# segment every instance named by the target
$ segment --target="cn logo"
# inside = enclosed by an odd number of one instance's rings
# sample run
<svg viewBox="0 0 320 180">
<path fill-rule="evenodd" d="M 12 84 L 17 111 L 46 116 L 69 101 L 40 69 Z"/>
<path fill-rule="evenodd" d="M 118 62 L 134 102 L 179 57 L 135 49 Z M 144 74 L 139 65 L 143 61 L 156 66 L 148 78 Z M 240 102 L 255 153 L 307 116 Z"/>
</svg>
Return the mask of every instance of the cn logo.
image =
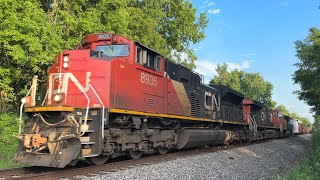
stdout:
<svg viewBox="0 0 320 180">
<path fill-rule="evenodd" d="M 142 71 L 140 78 L 141 83 L 146 84 L 153 86 L 157 86 L 157 77 L 153 76 L 149 74 L 143 73 Z"/>
</svg>

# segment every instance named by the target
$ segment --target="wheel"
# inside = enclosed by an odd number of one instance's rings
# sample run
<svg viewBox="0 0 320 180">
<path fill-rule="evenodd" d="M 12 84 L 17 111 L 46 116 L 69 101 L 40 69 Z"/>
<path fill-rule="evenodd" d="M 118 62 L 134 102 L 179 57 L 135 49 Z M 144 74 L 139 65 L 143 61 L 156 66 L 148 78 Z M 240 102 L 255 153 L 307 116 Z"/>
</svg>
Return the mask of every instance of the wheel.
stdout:
<svg viewBox="0 0 320 180">
<path fill-rule="evenodd" d="M 89 159 L 90 162 L 95 165 L 100 165 L 105 164 L 108 160 L 110 156 L 106 156 L 100 155 L 99 156 L 91 157 Z"/>
<path fill-rule="evenodd" d="M 143 153 L 143 151 L 135 151 L 131 150 L 127 152 L 127 156 L 131 159 L 137 159 L 141 157 Z"/>
<path fill-rule="evenodd" d="M 161 155 L 163 155 L 169 152 L 171 150 L 167 148 L 159 148 L 158 150 L 157 148 L 157 153 Z"/>
</svg>

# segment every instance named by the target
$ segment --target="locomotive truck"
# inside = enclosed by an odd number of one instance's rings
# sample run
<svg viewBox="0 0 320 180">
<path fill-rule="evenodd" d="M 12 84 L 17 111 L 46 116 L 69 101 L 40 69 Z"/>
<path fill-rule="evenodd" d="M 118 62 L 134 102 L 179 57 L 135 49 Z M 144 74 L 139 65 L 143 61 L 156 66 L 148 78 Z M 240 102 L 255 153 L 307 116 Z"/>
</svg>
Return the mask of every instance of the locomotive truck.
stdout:
<svg viewBox="0 0 320 180">
<path fill-rule="evenodd" d="M 138 158 L 145 152 L 150 150 L 160 154 L 164 154 L 173 149 L 189 148 L 198 146 L 226 144 L 236 141 L 246 141 L 289 136 L 292 132 L 288 117 L 284 117 L 279 111 L 269 109 L 259 102 L 246 98 L 240 93 L 222 85 L 211 87 L 204 84 L 203 76 L 183 66 L 166 59 L 159 53 L 139 43 L 126 38 L 122 36 L 109 33 L 98 33 L 87 36 L 83 39 L 79 48 L 74 50 L 65 50 L 54 57 L 52 66 L 47 73 L 46 90 L 43 101 L 39 101 L 38 76 L 32 78 L 32 85 L 26 97 L 21 100 L 21 105 L 19 135 L 19 144 L 15 158 L 17 162 L 24 163 L 34 166 L 43 166 L 63 168 L 67 165 L 73 165 L 81 158 L 87 159 L 94 164 L 103 164 L 109 159 L 122 155 L 126 155 L 131 158 Z M 23 111 L 28 118 L 22 119 Z"/>
</svg>

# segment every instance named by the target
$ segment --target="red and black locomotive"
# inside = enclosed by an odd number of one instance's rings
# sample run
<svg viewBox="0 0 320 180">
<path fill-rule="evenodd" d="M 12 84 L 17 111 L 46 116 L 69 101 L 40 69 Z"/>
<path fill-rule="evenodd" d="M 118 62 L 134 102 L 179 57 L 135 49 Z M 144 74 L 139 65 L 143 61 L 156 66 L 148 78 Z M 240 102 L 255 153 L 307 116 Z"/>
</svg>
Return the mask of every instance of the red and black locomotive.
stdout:
<svg viewBox="0 0 320 180">
<path fill-rule="evenodd" d="M 19 135 L 20 142 L 16 155 L 16 160 L 21 163 L 25 163 L 35 166 L 46 166 L 63 168 L 67 165 L 75 164 L 79 158 L 85 158 L 96 164 L 104 163 L 110 158 L 125 154 L 132 158 L 138 158 L 146 151 L 151 150 L 163 154 L 172 149 L 180 149 L 206 145 L 227 144 L 233 141 L 255 140 L 288 136 L 292 133 L 288 122 L 290 118 L 283 117 L 280 112 L 266 108 L 260 103 L 250 99 L 245 99 L 243 95 L 224 86 L 211 87 L 204 85 L 202 76 L 181 65 L 175 63 L 166 59 L 154 50 L 121 36 L 107 33 L 100 33 L 87 36 L 81 43 L 81 48 L 74 50 L 67 50 L 54 57 L 53 65 L 49 70 L 46 85 L 46 91 L 43 101 L 39 101 L 38 83 L 37 76 L 33 78 L 32 86 L 27 96 L 22 99 Z M 26 113 L 28 118 L 22 121 L 22 110 Z"/>
</svg>

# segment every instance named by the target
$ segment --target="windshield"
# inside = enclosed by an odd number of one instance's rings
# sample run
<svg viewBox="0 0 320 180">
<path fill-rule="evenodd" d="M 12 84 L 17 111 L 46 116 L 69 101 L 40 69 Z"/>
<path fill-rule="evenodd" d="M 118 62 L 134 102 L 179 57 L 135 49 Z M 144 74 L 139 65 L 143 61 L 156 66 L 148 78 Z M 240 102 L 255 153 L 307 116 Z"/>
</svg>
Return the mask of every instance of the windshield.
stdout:
<svg viewBox="0 0 320 180">
<path fill-rule="evenodd" d="M 110 56 L 128 56 L 129 54 L 129 46 L 127 45 L 107 45 L 103 46 L 98 46 L 96 47 L 96 51 L 100 51 L 103 52 L 103 55 Z"/>
</svg>

